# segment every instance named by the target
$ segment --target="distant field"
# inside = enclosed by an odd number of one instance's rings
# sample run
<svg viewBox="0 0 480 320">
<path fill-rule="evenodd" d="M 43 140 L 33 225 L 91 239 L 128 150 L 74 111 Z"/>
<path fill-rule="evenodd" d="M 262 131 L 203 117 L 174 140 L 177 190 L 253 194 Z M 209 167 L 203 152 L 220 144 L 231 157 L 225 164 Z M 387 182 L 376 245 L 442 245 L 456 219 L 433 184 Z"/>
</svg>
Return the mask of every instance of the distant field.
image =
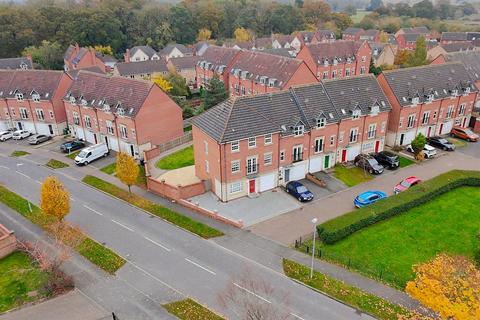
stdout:
<svg viewBox="0 0 480 320">
<path fill-rule="evenodd" d="M 358 23 L 367 15 L 371 13 L 370 11 L 362 10 L 357 10 L 357 14 L 351 17 L 354 23 Z"/>
</svg>

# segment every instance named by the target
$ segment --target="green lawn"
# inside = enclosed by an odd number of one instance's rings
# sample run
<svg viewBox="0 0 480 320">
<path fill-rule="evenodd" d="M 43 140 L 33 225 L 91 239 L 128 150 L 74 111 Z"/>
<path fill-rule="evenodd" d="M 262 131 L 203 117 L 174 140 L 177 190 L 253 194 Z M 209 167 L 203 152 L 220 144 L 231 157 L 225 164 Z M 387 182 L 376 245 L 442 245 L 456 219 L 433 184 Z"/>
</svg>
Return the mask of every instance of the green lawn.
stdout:
<svg viewBox="0 0 480 320">
<path fill-rule="evenodd" d="M 357 11 L 356 15 L 351 16 L 351 18 L 354 24 L 357 23 L 361 22 L 362 19 L 367 15 L 371 13 L 370 11 L 361 10 L 357 10 Z"/>
<path fill-rule="evenodd" d="M 13 151 L 11 155 L 13 157 L 19 157 L 24 156 L 30 154 L 29 152 L 25 151 Z"/>
<path fill-rule="evenodd" d="M 67 158 L 74 160 L 74 159 L 81 151 L 82 150 L 77 150 L 79 151 L 71 152 L 71 153 L 66 155 Z"/>
<path fill-rule="evenodd" d="M 170 313 L 174 315 L 181 320 L 225 320 L 205 307 L 192 300 L 188 298 L 184 300 L 178 301 L 163 305 L 164 308 Z"/>
<path fill-rule="evenodd" d="M 460 187 L 439 196 L 433 200 L 401 214 L 363 229 L 332 245 L 318 244 L 323 258 L 340 263 L 375 278 L 379 278 L 396 287 L 404 288 L 406 282 L 414 278 L 412 265 L 425 262 L 434 257 L 437 253 L 444 252 L 472 257 L 478 246 L 478 240 L 475 236 L 479 233 L 480 217 L 478 209 L 480 205 L 480 187 Z"/>
<path fill-rule="evenodd" d="M 349 187 L 352 187 L 358 184 L 369 181 L 369 180 L 373 179 L 373 176 L 361 169 L 357 167 L 346 168 L 342 165 L 338 164 L 335 167 L 334 176 L 345 184 Z"/>
<path fill-rule="evenodd" d="M 143 188 L 146 188 L 146 184 L 145 167 L 141 165 L 138 165 L 139 169 L 139 173 L 137 179 L 136 185 Z M 100 169 L 103 172 L 109 175 L 112 175 L 116 173 L 116 162 L 114 162 Z"/>
<path fill-rule="evenodd" d="M 0 260 L 0 313 L 18 307 L 27 302 L 31 302 L 45 297 L 45 293 L 42 288 L 48 279 L 48 275 L 39 269 L 35 262 L 33 262 L 29 256 L 23 252 L 15 252 Z"/>
<path fill-rule="evenodd" d="M 194 165 L 194 160 L 193 145 L 186 148 L 178 151 L 158 160 L 155 167 L 166 170 L 170 170 L 184 167 Z"/>
<path fill-rule="evenodd" d="M 91 186 L 108 193 L 113 196 L 128 202 L 133 205 L 189 231 L 199 236 L 207 239 L 215 237 L 222 236 L 222 232 L 202 223 L 160 205 L 156 203 L 129 192 L 97 177 L 86 175 L 82 181 Z"/>
<path fill-rule="evenodd" d="M 50 159 L 46 164 L 46 166 L 51 168 L 54 169 L 58 169 L 62 168 L 69 167 L 69 165 L 61 161 L 53 159 Z"/>
<path fill-rule="evenodd" d="M 399 156 L 399 164 L 400 168 L 406 167 L 411 165 L 415 163 L 416 162 L 408 158 L 401 156 Z"/>
<path fill-rule="evenodd" d="M 100 171 L 101 171 L 109 175 L 111 175 L 115 173 L 116 171 L 116 162 L 114 162 L 100 169 Z"/>
</svg>

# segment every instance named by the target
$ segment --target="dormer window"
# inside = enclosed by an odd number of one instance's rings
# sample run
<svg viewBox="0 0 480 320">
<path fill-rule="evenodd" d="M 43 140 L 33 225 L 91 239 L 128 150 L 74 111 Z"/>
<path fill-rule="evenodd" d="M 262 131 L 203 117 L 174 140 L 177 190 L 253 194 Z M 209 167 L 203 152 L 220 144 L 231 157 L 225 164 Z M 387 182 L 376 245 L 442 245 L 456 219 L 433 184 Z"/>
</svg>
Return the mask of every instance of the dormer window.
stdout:
<svg viewBox="0 0 480 320">
<path fill-rule="evenodd" d="M 74 96 L 70 96 L 69 101 L 71 104 L 74 104 L 76 100 Z"/>
<path fill-rule="evenodd" d="M 377 115 L 380 111 L 380 109 L 378 105 L 373 105 L 371 108 L 371 114 L 373 115 Z"/>
<path fill-rule="evenodd" d="M 322 117 L 317 119 L 316 120 L 316 127 L 319 128 L 324 128 L 326 125 L 326 118 Z"/>
<path fill-rule="evenodd" d="M 361 110 L 357 108 L 358 109 L 353 110 L 352 113 L 352 117 L 353 119 L 357 119 L 359 118 L 361 114 Z"/>
<path fill-rule="evenodd" d="M 111 109 L 109 105 L 108 104 L 104 104 L 103 107 L 103 111 L 108 112 L 110 112 Z"/>
<path fill-rule="evenodd" d="M 458 90 L 457 89 L 453 89 L 452 92 L 452 96 L 457 96 L 458 94 Z"/>
<path fill-rule="evenodd" d="M 260 79 L 260 83 L 262 84 L 266 84 L 267 77 L 263 76 L 261 76 Z"/>
<path fill-rule="evenodd" d="M 273 87 L 275 84 L 276 80 L 274 79 L 269 79 L 268 85 L 270 86 L 268 87 Z"/>
<path fill-rule="evenodd" d="M 412 103 L 413 105 L 417 105 L 419 102 L 419 98 L 417 97 L 413 97 L 412 99 Z"/>
<path fill-rule="evenodd" d="M 23 101 L 24 99 L 23 94 L 21 93 L 16 93 L 15 96 L 18 101 Z"/>
<path fill-rule="evenodd" d="M 324 66 L 327 67 L 329 66 L 329 64 L 328 60 L 325 59 L 324 62 Z"/>
<path fill-rule="evenodd" d="M 352 61 L 352 60 L 349 56 L 347 59 L 347 63 L 351 63 Z"/>
<path fill-rule="evenodd" d="M 336 57 L 333 61 L 333 65 L 336 66 L 338 64 L 338 60 Z"/>
<path fill-rule="evenodd" d="M 35 93 L 33 94 L 32 95 L 32 100 L 35 102 L 40 102 L 40 95 L 36 93 Z"/>
<path fill-rule="evenodd" d="M 304 126 L 303 124 L 299 124 L 295 126 L 294 127 L 293 132 L 295 136 L 299 136 L 304 134 Z"/>
<path fill-rule="evenodd" d="M 466 87 L 465 89 L 465 93 L 468 94 L 470 93 L 471 89 L 470 87 Z"/>
<path fill-rule="evenodd" d="M 26 64 L 22 62 L 20 65 L 20 68 L 23 70 L 27 70 L 28 68 L 27 64 Z"/>
<path fill-rule="evenodd" d="M 434 99 L 434 94 L 429 94 L 427 97 L 427 101 L 430 102 L 432 102 Z"/>
<path fill-rule="evenodd" d="M 83 99 L 81 101 L 81 105 L 83 106 L 87 106 L 88 103 L 87 100 Z"/>
<path fill-rule="evenodd" d="M 118 107 L 117 110 L 117 114 L 123 116 L 125 112 L 123 108 L 122 107 Z"/>
</svg>

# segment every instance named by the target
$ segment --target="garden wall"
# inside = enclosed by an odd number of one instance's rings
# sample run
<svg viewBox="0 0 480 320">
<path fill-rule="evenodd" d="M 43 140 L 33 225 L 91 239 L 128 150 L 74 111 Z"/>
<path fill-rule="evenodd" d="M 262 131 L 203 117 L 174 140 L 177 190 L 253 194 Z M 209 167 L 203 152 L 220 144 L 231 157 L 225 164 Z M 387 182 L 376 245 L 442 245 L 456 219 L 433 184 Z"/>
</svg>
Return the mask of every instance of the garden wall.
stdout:
<svg viewBox="0 0 480 320">
<path fill-rule="evenodd" d="M 0 224 L 0 259 L 8 255 L 14 251 L 16 250 L 17 243 L 16 238 L 13 231 L 9 231 L 7 228 Z"/>
</svg>

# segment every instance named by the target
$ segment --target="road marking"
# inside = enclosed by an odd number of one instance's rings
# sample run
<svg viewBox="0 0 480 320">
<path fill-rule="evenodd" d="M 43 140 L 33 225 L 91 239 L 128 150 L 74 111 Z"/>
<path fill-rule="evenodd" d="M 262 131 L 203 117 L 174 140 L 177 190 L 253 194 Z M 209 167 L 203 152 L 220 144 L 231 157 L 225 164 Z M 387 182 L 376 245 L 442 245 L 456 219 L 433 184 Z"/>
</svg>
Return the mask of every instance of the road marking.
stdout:
<svg viewBox="0 0 480 320">
<path fill-rule="evenodd" d="M 155 280 L 167 287 L 173 291 L 178 293 L 182 295 L 184 295 L 184 294 L 176 289 L 165 282 L 161 280 L 144 269 L 137 265 L 133 262 L 129 260 L 124 258 L 125 260 L 137 269 L 141 271 Z"/>
<path fill-rule="evenodd" d="M 89 210 L 93 212 L 98 215 L 103 216 L 103 214 L 99 212 L 94 209 L 93 209 L 86 205 L 84 205 L 82 206 Z"/>
<path fill-rule="evenodd" d="M 202 266 L 187 258 L 185 258 L 185 260 L 194 265 L 212 274 L 212 275 L 216 275 L 216 273 Z"/>
<path fill-rule="evenodd" d="M 271 301 L 270 301 L 259 295 L 241 286 L 234 282 L 233 283 L 234 285 L 240 289 L 243 290 L 248 293 L 251 294 L 267 303 L 271 304 Z"/>
<path fill-rule="evenodd" d="M 31 177 L 19 171 L 16 171 L 17 173 L 29 179 L 33 179 Z"/>
<path fill-rule="evenodd" d="M 111 221 L 130 231 L 133 232 L 134 232 L 134 230 L 130 228 L 115 220 L 111 219 Z"/>
<path fill-rule="evenodd" d="M 293 313 L 291 313 L 289 314 L 296 318 L 301 320 L 305 320 L 305 319 Z"/>
<path fill-rule="evenodd" d="M 72 202 L 76 202 L 76 199 L 72 197 L 70 197 L 70 199 Z"/>
<path fill-rule="evenodd" d="M 9 168 L 5 166 L 1 165 L 0 164 L 0 168 L 2 168 L 8 170 L 9 170 Z"/>
<path fill-rule="evenodd" d="M 145 236 L 144 235 L 144 239 L 145 239 L 154 244 L 169 252 L 172 250 L 155 241 Z"/>
<path fill-rule="evenodd" d="M 41 185 L 43 183 L 39 181 L 37 181 L 39 180 L 34 180 L 36 183 Z"/>
</svg>

